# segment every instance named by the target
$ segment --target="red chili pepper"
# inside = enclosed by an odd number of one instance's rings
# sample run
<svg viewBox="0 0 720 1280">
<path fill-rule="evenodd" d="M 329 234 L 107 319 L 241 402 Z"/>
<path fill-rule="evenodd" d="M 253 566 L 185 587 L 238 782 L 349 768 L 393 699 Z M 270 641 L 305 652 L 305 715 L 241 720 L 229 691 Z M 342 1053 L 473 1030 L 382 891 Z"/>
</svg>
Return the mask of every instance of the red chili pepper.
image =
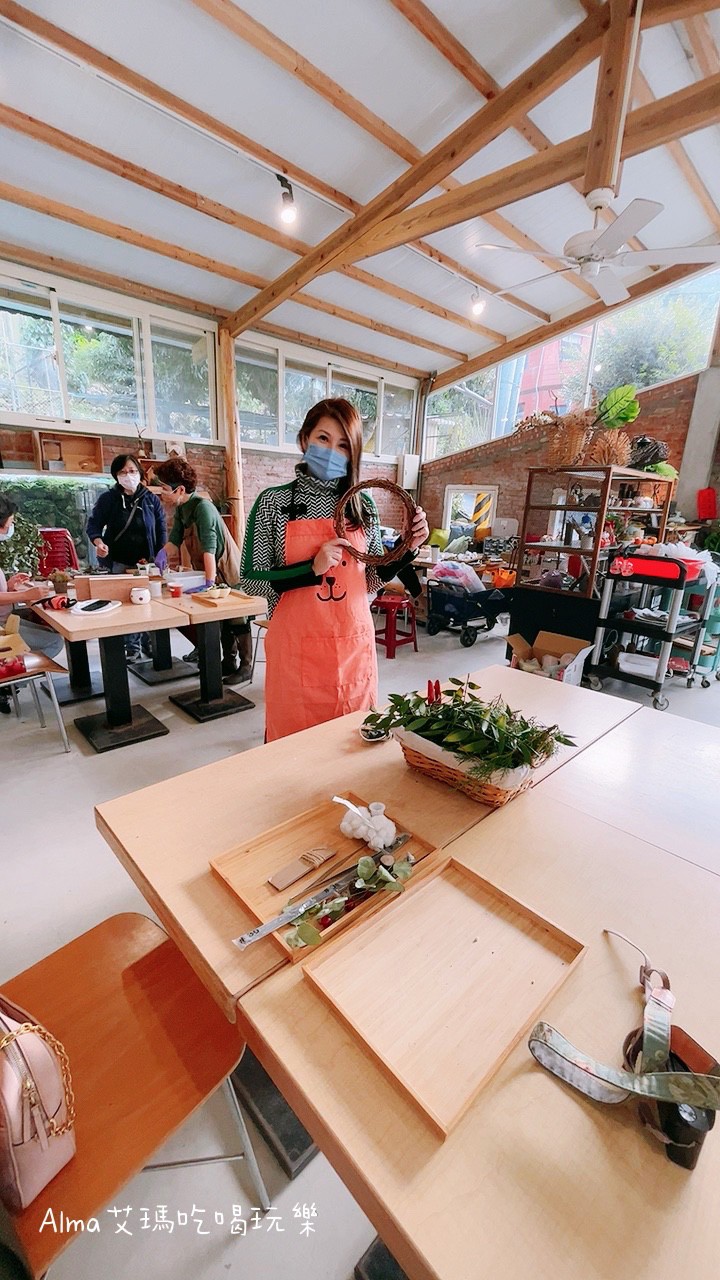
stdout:
<svg viewBox="0 0 720 1280">
<path fill-rule="evenodd" d="M 436 679 L 434 689 L 434 701 L 440 702 L 442 695 L 440 681 Z"/>
<path fill-rule="evenodd" d="M 323 915 L 318 918 L 317 924 L 320 930 L 324 929 L 332 923 L 332 917 L 329 915 Z"/>
<path fill-rule="evenodd" d="M 430 705 L 434 700 L 433 682 L 429 678 L 427 689 L 427 701 Z"/>
</svg>

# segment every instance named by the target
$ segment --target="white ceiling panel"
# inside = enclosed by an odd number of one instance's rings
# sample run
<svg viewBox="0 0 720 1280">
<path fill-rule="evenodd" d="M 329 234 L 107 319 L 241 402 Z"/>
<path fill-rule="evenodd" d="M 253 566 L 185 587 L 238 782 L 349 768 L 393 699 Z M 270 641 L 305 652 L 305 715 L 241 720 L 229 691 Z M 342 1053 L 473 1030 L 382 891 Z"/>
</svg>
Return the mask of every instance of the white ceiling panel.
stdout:
<svg viewBox="0 0 720 1280">
<path fill-rule="evenodd" d="M 531 119 L 555 144 L 587 131 L 591 125 L 598 69 L 596 60 L 529 112 Z"/>
<path fill-rule="evenodd" d="M 695 78 L 687 57 L 673 27 L 669 25 L 663 25 L 643 31 L 640 49 L 640 67 L 656 98 L 660 98 L 688 86 L 694 82 Z"/>
<path fill-rule="evenodd" d="M 451 0 L 451 4 L 434 0 L 430 6 L 439 18 L 492 76 L 502 84 L 508 83 L 580 22 L 585 16 L 576 0 L 531 0 L 514 13 L 508 4 L 499 4 L 494 0 Z"/>
<path fill-rule="evenodd" d="M 374 332 L 321 313 L 311 312 L 295 303 L 289 301 L 284 303 L 273 312 L 269 321 L 310 333 L 320 338 L 375 355 L 381 361 L 383 357 L 424 371 L 443 370 L 453 366 L 454 361 L 431 350 L 380 335 Z M 479 340 L 471 349 L 474 354 L 483 345 Z"/>
<path fill-rule="evenodd" d="M 626 161 L 623 167 L 618 207 L 623 207 L 633 198 L 642 197 L 660 201 L 665 206 L 663 212 L 643 229 L 641 239 L 650 247 L 689 245 L 712 234 L 714 227 L 697 201 L 689 198 L 689 193 L 673 160 L 664 149 L 656 149 Z"/>
</svg>

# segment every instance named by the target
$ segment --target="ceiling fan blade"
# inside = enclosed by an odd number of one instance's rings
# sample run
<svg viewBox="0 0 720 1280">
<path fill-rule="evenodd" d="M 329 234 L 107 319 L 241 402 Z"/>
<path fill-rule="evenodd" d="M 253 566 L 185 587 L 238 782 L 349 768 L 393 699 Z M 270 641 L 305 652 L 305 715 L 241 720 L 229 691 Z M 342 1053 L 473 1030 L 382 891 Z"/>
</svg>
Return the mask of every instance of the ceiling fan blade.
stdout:
<svg viewBox="0 0 720 1280">
<path fill-rule="evenodd" d="M 590 278 L 590 282 L 604 303 L 608 306 L 628 300 L 631 295 L 622 283 L 609 268 L 601 269 L 597 275 Z"/>
<path fill-rule="evenodd" d="M 616 252 L 645 226 L 663 211 L 664 206 L 658 202 L 642 199 L 635 199 L 622 211 L 611 225 L 594 241 L 593 250 L 605 255 Z"/>
<path fill-rule="evenodd" d="M 624 268 L 639 268 L 652 266 L 705 264 L 720 262 L 720 246 L 716 245 L 694 246 L 638 251 L 630 251 L 619 256 L 616 262 Z"/>
</svg>

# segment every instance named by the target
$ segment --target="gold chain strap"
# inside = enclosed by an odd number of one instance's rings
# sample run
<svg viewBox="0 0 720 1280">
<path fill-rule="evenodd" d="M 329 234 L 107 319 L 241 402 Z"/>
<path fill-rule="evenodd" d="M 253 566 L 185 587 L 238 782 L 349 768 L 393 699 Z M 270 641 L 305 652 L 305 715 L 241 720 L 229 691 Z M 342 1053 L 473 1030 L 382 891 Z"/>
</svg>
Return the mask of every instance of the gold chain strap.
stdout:
<svg viewBox="0 0 720 1280">
<path fill-rule="evenodd" d="M 52 1034 L 39 1024 L 25 1023 L 4 1035 L 0 1041 L 0 1053 L 23 1033 L 36 1033 L 55 1053 L 59 1062 L 67 1113 L 67 1120 L 60 1126 L 53 1118 L 47 1117 L 49 1133 L 53 1136 L 61 1136 L 66 1133 L 73 1127 L 76 1117 L 75 1101 L 68 1056 L 63 1046 Z"/>
</svg>

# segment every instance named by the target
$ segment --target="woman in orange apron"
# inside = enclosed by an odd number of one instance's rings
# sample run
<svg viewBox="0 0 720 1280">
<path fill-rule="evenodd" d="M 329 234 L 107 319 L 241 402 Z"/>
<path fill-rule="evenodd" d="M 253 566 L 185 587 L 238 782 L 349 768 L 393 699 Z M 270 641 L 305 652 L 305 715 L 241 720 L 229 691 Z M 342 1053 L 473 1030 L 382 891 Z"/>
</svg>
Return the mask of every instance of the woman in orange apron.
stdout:
<svg viewBox="0 0 720 1280">
<path fill-rule="evenodd" d="M 242 561 L 242 583 L 246 590 L 269 597 L 271 619 L 266 638 L 266 741 L 270 741 L 358 710 L 368 710 L 377 701 L 377 662 L 370 599 L 401 568 L 413 559 L 414 550 L 388 567 L 369 568 L 346 553 L 348 545 L 382 555 L 382 544 L 377 509 L 368 494 L 357 497 L 348 513 L 348 539 L 336 538 L 333 517 L 338 498 L 358 481 L 362 447 L 362 424 L 356 409 L 345 399 L 327 399 L 314 406 L 307 415 L 297 439 L 304 456 L 293 482 L 262 492 L 248 518 Z M 425 542 L 429 528 L 423 511 L 418 507 L 413 526 L 413 549 Z"/>
</svg>

